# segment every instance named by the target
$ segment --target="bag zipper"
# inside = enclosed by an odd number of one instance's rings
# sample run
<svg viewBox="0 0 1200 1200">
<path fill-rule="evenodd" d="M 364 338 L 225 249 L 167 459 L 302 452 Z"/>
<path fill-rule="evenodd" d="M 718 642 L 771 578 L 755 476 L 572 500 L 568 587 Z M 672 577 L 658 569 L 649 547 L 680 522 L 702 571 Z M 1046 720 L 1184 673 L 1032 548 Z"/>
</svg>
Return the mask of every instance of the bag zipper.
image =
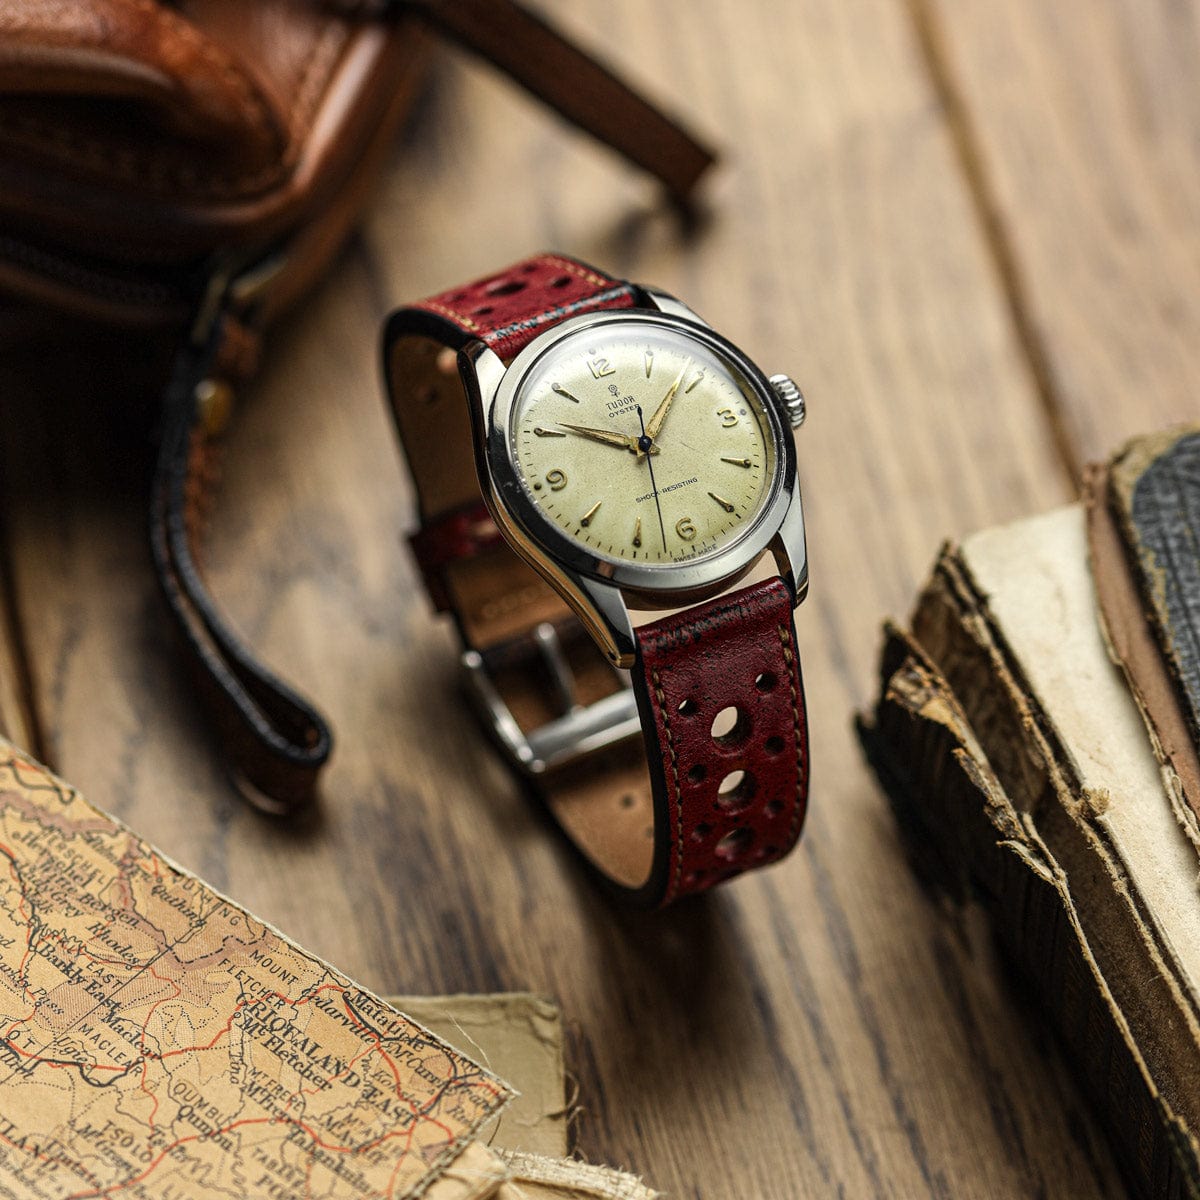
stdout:
<svg viewBox="0 0 1200 1200">
<path fill-rule="evenodd" d="M 56 289 L 74 293 L 77 308 L 94 316 L 96 306 L 142 309 L 141 317 L 154 323 L 172 322 L 194 305 L 205 275 L 200 268 L 178 268 L 173 277 L 121 269 L 94 262 L 87 262 L 6 233 L 0 233 L 0 268 L 9 263 L 20 272 L 44 281 Z M 7 290 L 20 299 L 21 292 L 19 283 Z"/>
</svg>

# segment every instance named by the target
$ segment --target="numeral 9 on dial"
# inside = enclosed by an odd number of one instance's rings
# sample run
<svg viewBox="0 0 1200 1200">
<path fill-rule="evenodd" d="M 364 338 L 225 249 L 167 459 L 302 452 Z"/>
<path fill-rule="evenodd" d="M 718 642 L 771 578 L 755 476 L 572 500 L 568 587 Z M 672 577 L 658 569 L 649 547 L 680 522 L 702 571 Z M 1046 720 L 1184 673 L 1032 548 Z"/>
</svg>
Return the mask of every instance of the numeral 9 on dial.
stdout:
<svg viewBox="0 0 1200 1200">
<path fill-rule="evenodd" d="M 568 480 L 565 472 L 559 469 L 554 469 L 546 473 L 545 479 L 552 491 L 561 491 L 566 487 Z"/>
</svg>

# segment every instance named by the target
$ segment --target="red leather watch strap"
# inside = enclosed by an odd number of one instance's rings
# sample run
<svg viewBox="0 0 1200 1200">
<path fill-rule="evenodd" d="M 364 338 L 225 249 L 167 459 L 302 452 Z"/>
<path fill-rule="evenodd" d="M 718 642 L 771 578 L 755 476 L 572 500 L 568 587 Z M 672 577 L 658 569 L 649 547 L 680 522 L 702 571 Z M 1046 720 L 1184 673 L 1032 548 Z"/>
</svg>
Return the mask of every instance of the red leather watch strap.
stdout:
<svg viewBox="0 0 1200 1200">
<path fill-rule="evenodd" d="M 797 843 L 805 814 L 808 782 L 808 736 L 803 687 L 795 639 L 792 595 L 782 580 L 774 578 L 641 628 L 635 685 L 648 737 L 652 775 L 656 775 L 655 838 L 666 851 L 654 869 L 662 903 L 705 889 L 745 869 L 780 859 Z"/>
<path fill-rule="evenodd" d="M 482 339 L 503 359 L 510 359 L 543 330 L 581 312 L 632 307 L 636 301 L 636 288 L 627 282 L 616 280 L 579 261 L 559 255 L 541 254 L 516 264 L 499 273 L 424 300 L 414 306 L 452 324 L 467 339 Z"/>
</svg>

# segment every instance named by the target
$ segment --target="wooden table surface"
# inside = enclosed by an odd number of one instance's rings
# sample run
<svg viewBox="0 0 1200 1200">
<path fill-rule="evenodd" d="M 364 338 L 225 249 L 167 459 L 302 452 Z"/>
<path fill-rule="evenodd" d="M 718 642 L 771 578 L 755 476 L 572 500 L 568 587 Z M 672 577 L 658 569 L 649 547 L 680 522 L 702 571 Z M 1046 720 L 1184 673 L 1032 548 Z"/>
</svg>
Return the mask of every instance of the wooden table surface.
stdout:
<svg viewBox="0 0 1200 1200">
<path fill-rule="evenodd" d="M 3 365 L 3 637 L 0 641 L 0 713 L 7 731 L 185 865 L 371 987 L 387 993 L 528 988 L 558 998 L 568 1019 L 583 1154 L 637 1170 L 673 1197 L 1096 1197 L 1122 1194 L 1100 1131 L 973 917 L 945 911 L 913 880 L 883 798 L 859 758 L 850 719 L 871 698 L 880 619 L 904 612 L 941 539 L 1069 500 L 1079 466 L 1136 431 L 1193 415 L 1200 374 L 1200 15 L 1169 0 L 795 0 L 569 1 L 554 6 L 562 21 L 725 148 L 701 229 L 683 234 L 643 178 L 546 115 L 477 62 L 446 55 L 363 229 L 322 288 L 272 337 L 263 382 L 239 416 L 208 560 L 215 589 L 253 644 L 326 707 L 340 735 L 319 822 L 294 832 L 253 816 L 229 790 L 180 676 L 145 557 L 142 506 L 144 445 L 114 413 L 125 384 L 119 346 L 79 348 L 68 404 L 34 368 Z M 413 508 L 378 391 L 375 338 L 386 309 L 543 248 L 558 248 L 677 292 L 769 369 L 794 373 L 811 401 L 798 449 L 809 518 L 812 593 L 797 616 L 812 722 L 813 788 L 806 840 L 787 863 L 657 917 L 618 913 L 596 893 L 480 737 L 457 692 L 451 630 L 431 615 L 402 542 Z"/>
</svg>

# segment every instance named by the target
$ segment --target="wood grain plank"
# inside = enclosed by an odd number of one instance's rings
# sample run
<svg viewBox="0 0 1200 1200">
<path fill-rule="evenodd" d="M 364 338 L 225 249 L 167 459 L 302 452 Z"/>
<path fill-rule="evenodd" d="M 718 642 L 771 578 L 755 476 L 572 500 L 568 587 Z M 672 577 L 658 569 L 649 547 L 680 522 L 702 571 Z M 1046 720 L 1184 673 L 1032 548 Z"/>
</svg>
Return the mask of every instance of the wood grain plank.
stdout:
<svg viewBox="0 0 1200 1200">
<path fill-rule="evenodd" d="M 254 817 L 226 789 L 173 664 L 144 557 L 135 434 L 111 420 L 120 377 L 79 366 L 70 421 L 31 401 L 21 437 L 4 430 L 16 589 L 30 636 L 40 713 L 58 767 L 172 855 L 367 984 L 389 992 L 532 988 L 562 1002 L 581 1091 L 581 1147 L 589 1157 L 637 1169 L 678 1197 L 1120 1195 L 1109 1157 L 1057 1060 L 1015 1007 L 977 929 L 945 918 L 914 883 L 885 807 L 858 758 L 849 717 L 870 695 L 879 616 L 906 606 L 940 538 L 1063 500 L 1069 491 L 906 11 L 893 0 L 700 0 L 687 8 L 573 0 L 555 15 L 683 106 L 729 148 L 704 226 L 688 239 L 657 205 L 650 186 L 543 115 L 477 65 L 454 58 L 438 76 L 355 249 L 272 342 L 262 384 L 239 417 L 209 559 L 218 591 L 256 646 L 328 707 L 341 736 L 319 821 L 293 830 Z M 452 633 L 431 616 L 401 542 L 413 513 L 379 395 L 375 337 L 383 310 L 549 245 L 678 291 L 770 370 L 791 369 L 812 401 L 799 448 L 810 522 L 813 592 L 798 621 L 812 712 L 814 787 L 808 838 L 785 865 L 653 918 L 613 911 L 481 740 L 455 689 Z"/>
<path fill-rule="evenodd" d="M 25 556 L 16 552 L 10 517 L 24 506 L 18 499 L 20 488 L 14 481 L 21 473 L 6 452 L 0 458 L 0 734 L 36 754 L 45 754 L 48 750 L 39 727 L 40 702 L 33 685 L 29 655 L 31 646 L 24 627 L 25 606 L 17 585 L 17 574 L 24 574 Z M 0 303 L 0 424 L 6 436 L 0 442 L 0 452 L 14 446 L 19 462 L 22 444 L 28 446 L 37 438 L 29 419 L 40 406 L 46 382 L 38 347 L 44 343 L 38 332 L 44 319 L 40 314 L 23 311 L 19 304 Z"/>
<path fill-rule="evenodd" d="M 1081 464 L 1105 457 L 1128 437 L 1195 417 L 1200 373 L 1200 254 L 1200 9 L 1164 0 L 1096 5 L 1080 0 L 1050 5 L 1024 0 L 1000 6 L 981 0 L 910 0 L 934 71 L 959 132 L 962 150 L 1049 412 L 1077 475 Z"/>
<path fill-rule="evenodd" d="M 24 659 L 22 641 L 15 618 L 15 608 L 9 583 L 10 573 L 4 563 L 0 560 L 0 734 L 24 745 L 33 744 L 36 740 L 30 728 L 28 718 L 30 710 L 27 665 Z"/>
</svg>

